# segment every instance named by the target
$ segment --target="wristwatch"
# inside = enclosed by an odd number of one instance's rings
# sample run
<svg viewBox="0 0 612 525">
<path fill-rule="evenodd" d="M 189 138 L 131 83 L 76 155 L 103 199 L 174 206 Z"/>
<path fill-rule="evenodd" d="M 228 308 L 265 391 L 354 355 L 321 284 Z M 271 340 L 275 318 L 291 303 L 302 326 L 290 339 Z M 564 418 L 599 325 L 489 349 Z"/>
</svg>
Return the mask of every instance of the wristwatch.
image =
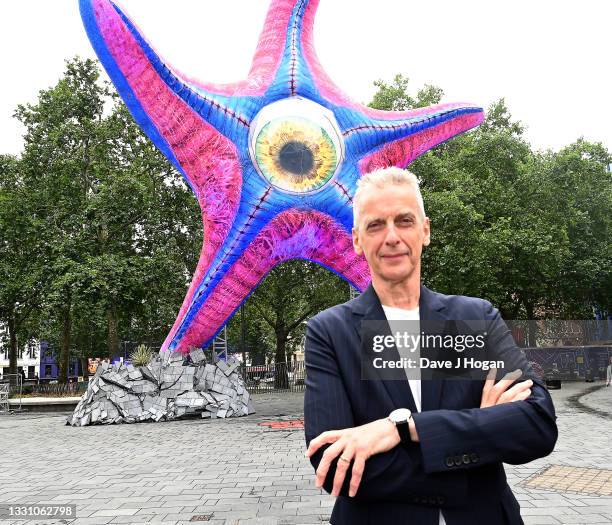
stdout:
<svg viewBox="0 0 612 525">
<path fill-rule="evenodd" d="M 397 429 L 402 443 L 405 444 L 410 443 L 411 441 L 408 422 L 412 418 L 411 411 L 405 408 L 400 408 L 393 411 L 389 414 L 388 419 L 395 425 Z"/>
</svg>

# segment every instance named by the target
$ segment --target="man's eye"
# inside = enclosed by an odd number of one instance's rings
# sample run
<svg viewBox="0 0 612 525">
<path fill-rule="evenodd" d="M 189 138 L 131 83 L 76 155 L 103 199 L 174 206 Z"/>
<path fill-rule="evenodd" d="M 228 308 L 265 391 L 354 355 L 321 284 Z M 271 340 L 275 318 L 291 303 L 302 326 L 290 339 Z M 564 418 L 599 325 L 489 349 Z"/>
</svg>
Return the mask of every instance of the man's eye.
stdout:
<svg viewBox="0 0 612 525">
<path fill-rule="evenodd" d="M 399 220 L 399 224 L 405 226 L 413 224 L 413 219 L 409 217 L 406 217 Z"/>
<path fill-rule="evenodd" d="M 372 222 L 367 225 L 367 230 L 369 231 L 373 231 L 381 228 L 382 224 L 381 222 Z"/>
</svg>

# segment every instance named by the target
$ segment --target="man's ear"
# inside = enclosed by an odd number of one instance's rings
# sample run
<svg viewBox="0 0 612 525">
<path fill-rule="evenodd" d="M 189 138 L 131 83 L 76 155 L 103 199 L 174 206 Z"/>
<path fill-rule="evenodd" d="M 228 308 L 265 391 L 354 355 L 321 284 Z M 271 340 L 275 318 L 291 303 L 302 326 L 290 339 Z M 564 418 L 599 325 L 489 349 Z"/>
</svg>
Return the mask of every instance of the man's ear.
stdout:
<svg viewBox="0 0 612 525">
<path fill-rule="evenodd" d="M 429 246 L 430 242 L 430 222 L 428 217 L 425 217 L 423 227 L 424 235 L 423 246 Z"/>
<path fill-rule="evenodd" d="M 361 255 L 363 254 L 363 250 L 359 243 L 358 232 L 357 228 L 353 228 L 352 231 L 352 236 L 353 246 L 354 250 L 357 255 Z"/>
</svg>

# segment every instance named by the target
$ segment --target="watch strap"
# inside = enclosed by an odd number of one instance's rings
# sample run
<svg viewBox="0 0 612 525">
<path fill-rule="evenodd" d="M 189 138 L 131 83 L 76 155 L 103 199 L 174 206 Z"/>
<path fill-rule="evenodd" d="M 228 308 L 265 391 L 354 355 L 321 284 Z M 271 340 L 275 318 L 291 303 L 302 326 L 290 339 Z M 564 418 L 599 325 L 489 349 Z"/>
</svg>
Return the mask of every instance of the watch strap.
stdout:
<svg viewBox="0 0 612 525">
<path fill-rule="evenodd" d="M 411 439 L 410 440 L 410 435 L 408 421 L 403 421 L 395 424 L 398 431 L 401 441 L 404 444 L 410 443 Z"/>
</svg>

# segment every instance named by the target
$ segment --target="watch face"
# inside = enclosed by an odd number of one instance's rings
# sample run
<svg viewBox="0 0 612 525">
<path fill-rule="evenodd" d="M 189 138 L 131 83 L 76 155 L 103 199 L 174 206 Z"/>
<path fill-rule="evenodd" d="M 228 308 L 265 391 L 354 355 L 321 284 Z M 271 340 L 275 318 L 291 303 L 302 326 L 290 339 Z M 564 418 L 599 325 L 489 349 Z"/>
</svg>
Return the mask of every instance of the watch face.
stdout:
<svg viewBox="0 0 612 525">
<path fill-rule="evenodd" d="M 393 411 L 389 416 L 390 420 L 395 423 L 399 423 L 404 422 L 409 420 L 411 416 L 411 412 L 409 409 L 401 408 Z"/>
</svg>

